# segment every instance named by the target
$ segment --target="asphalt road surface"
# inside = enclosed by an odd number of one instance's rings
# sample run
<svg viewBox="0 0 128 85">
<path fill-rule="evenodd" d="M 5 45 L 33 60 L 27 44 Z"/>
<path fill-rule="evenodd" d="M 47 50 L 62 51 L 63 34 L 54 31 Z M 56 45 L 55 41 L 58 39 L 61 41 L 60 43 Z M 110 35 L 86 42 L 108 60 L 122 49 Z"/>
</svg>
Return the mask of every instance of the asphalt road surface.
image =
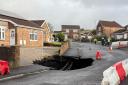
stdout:
<svg viewBox="0 0 128 85">
<path fill-rule="evenodd" d="M 115 63 L 121 60 L 123 60 L 127 58 L 128 54 L 127 55 L 126 51 L 115 49 L 110 53 L 108 51 L 106 47 L 101 47 L 103 46 L 93 44 L 85 43 L 77 43 L 73 42 L 70 49 L 69 50 L 65 55 L 68 56 L 76 56 L 80 55 L 82 59 L 83 58 L 92 58 L 96 61 L 93 62 L 93 65 L 85 68 L 74 70 L 67 71 L 55 70 L 50 70 L 39 74 L 26 76 L 21 78 L 5 81 L 0 82 L 0 85 L 100 85 L 103 77 L 103 74 L 102 74 L 104 70 L 111 66 Z M 95 54 L 97 50 L 100 50 L 102 54 L 102 60 L 96 60 L 95 58 Z M 80 50 L 79 55 L 77 50 Z M 122 85 L 124 85 L 123 83 Z M 126 83 L 125 85 L 127 85 Z"/>
</svg>

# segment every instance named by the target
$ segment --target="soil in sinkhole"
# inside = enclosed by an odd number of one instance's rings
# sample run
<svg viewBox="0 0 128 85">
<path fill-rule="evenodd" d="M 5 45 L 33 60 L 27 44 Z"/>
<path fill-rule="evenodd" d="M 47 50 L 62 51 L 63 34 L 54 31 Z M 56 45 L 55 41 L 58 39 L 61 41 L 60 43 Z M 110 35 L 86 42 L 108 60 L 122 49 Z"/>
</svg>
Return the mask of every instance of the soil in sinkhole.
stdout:
<svg viewBox="0 0 128 85">
<path fill-rule="evenodd" d="M 60 70 L 73 70 L 78 69 L 85 68 L 89 66 L 91 66 L 94 61 L 92 58 L 81 59 L 79 58 L 68 56 L 62 56 L 54 55 L 52 59 L 48 59 L 36 60 L 32 62 L 35 64 L 37 64 L 49 67 L 51 67 L 51 69 Z"/>
</svg>

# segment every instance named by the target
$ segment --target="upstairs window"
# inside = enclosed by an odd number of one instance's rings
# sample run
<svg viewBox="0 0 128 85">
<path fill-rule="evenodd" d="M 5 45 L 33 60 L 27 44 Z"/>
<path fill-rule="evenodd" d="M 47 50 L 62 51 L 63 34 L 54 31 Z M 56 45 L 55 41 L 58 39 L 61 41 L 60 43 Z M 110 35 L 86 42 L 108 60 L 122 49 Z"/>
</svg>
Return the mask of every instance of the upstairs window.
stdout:
<svg viewBox="0 0 128 85">
<path fill-rule="evenodd" d="M 30 40 L 37 40 L 37 33 L 30 33 Z"/>
<path fill-rule="evenodd" d="M 78 30 L 76 29 L 74 29 L 73 32 L 78 32 Z"/>
<path fill-rule="evenodd" d="M 99 31 L 101 31 L 101 27 L 98 27 Z"/>
<path fill-rule="evenodd" d="M 1 27 L 0 28 L 0 40 L 5 40 L 5 28 Z"/>
<path fill-rule="evenodd" d="M 69 29 L 66 29 L 66 32 L 69 33 Z"/>
</svg>

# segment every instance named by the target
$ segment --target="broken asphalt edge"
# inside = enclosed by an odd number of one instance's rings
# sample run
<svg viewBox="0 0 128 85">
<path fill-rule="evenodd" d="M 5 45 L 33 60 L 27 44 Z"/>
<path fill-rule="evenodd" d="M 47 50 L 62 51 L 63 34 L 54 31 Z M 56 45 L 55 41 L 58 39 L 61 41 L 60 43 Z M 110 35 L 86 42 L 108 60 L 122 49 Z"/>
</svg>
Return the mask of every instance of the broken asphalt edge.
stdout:
<svg viewBox="0 0 128 85">
<path fill-rule="evenodd" d="M 23 73 L 18 74 L 11 76 L 3 78 L 0 79 L 0 81 L 4 81 L 14 79 L 26 76 L 31 75 L 42 73 L 47 71 L 51 69 L 44 69 L 42 70 L 33 72 Z"/>
</svg>

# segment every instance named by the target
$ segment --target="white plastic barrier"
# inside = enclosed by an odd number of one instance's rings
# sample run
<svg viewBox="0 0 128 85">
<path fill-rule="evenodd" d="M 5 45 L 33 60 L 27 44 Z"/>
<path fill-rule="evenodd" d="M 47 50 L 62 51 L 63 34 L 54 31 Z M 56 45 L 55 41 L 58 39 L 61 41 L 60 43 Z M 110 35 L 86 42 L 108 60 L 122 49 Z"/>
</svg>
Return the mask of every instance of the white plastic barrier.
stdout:
<svg viewBox="0 0 128 85">
<path fill-rule="evenodd" d="M 116 42 L 112 42 L 112 47 L 117 48 L 119 47 L 119 44 L 124 46 L 128 46 L 128 41 L 118 41 Z"/>
<path fill-rule="evenodd" d="M 128 59 L 124 60 L 123 59 L 122 64 L 123 66 L 127 77 L 128 75 Z"/>
<path fill-rule="evenodd" d="M 118 85 L 120 82 L 120 80 L 115 68 L 112 66 L 110 67 L 106 70 L 103 72 L 103 77 L 104 77 L 101 84 L 104 85 Z"/>
<path fill-rule="evenodd" d="M 121 83 L 119 82 L 123 80 L 127 77 L 125 76 L 128 76 L 128 59 L 125 59 L 125 60 L 118 62 L 104 71 L 103 74 L 103 81 L 102 79 L 101 85 L 118 85 Z"/>
</svg>

